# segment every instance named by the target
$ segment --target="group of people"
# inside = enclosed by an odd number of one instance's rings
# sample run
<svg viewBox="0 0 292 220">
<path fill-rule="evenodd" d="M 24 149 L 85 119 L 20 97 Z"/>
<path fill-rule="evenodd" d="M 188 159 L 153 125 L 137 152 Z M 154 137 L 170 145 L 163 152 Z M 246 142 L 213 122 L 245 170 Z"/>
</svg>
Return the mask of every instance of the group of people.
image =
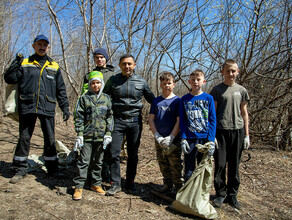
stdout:
<svg viewBox="0 0 292 220">
<path fill-rule="evenodd" d="M 93 54 L 96 67 L 93 71 L 85 75 L 82 92 L 77 102 L 74 116 L 77 135 L 75 146 L 80 149 L 80 154 L 77 164 L 77 173 L 74 179 L 75 189 L 73 196 L 73 200 L 81 200 L 84 186 L 89 173 L 91 189 L 99 194 L 113 196 L 122 190 L 121 185 L 120 160 L 121 145 L 125 137 L 127 144 L 127 163 L 125 189 L 127 193 L 134 194 L 138 193 L 135 182 L 138 160 L 138 151 L 140 143 L 142 128 L 142 97 L 151 105 L 149 119 L 149 126 L 154 135 L 157 157 L 164 184 L 159 191 L 164 192 L 177 192 L 185 182 L 189 179 L 201 157 L 195 145 L 208 143 L 210 147 L 208 154 L 215 158 L 215 173 L 214 182 L 216 193 L 216 197 L 213 202 L 215 207 L 221 207 L 224 201 L 239 209 L 240 205 L 237 199 L 238 188 L 240 184 L 239 175 L 239 166 L 242 150 L 249 147 L 249 134 L 247 105 L 249 97 L 246 89 L 236 83 L 236 78 L 239 73 L 238 64 L 233 60 L 227 60 L 222 66 L 221 72 L 224 78 L 223 82 L 213 88 L 210 94 L 203 92 L 202 87 L 206 82 L 203 70 L 194 70 L 189 76 L 190 92 L 181 98 L 174 94 L 175 78 L 171 72 L 161 72 L 160 79 L 161 95 L 155 98 L 145 79 L 135 73 L 136 62 L 131 54 L 122 55 L 119 61 L 121 73 L 115 74 L 113 66 L 107 64 L 109 57 L 105 49 L 99 48 Z M 12 166 L 15 175 L 11 178 L 10 183 L 17 183 L 26 176 L 28 169 L 27 159 L 30 147 L 30 141 L 35 125 L 36 119 L 39 118 L 44 137 L 44 155 L 45 165 L 50 176 L 58 176 L 58 161 L 55 143 L 54 130 L 54 120 L 56 101 L 62 110 L 64 122 L 69 119 L 69 103 L 66 93 L 66 88 L 58 64 L 46 55 L 49 48 L 49 39 L 43 35 L 37 35 L 32 46 L 36 53 L 26 59 L 17 57 L 6 71 L 4 75 L 6 83 L 19 84 L 19 138 L 14 155 Z M 105 191 L 102 187 L 102 172 L 107 168 L 111 184 L 109 189 Z M 184 155 L 184 177 L 182 173 L 182 151 Z M 215 137 L 219 145 L 215 149 Z M 226 171 L 228 167 L 228 173 L 226 182 Z"/>
</svg>

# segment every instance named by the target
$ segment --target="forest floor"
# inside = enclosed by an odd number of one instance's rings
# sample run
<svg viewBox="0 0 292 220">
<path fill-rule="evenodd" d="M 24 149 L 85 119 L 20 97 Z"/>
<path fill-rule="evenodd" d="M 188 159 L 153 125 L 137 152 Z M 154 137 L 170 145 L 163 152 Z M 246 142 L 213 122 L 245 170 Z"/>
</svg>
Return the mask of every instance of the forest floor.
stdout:
<svg viewBox="0 0 292 220">
<path fill-rule="evenodd" d="M 72 201 L 73 190 L 72 185 L 75 169 L 71 168 L 65 170 L 67 177 L 60 179 L 48 178 L 44 170 L 39 170 L 29 173 L 19 184 L 8 184 L 12 174 L 10 169 L 14 148 L 18 139 L 18 123 L 4 117 L 0 124 L 0 139 L 1 143 L 0 154 L 0 202 L 0 219 L 201 219 L 197 217 L 182 214 L 172 211 L 169 207 L 170 203 L 151 194 L 150 190 L 153 185 L 162 185 L 162 178 L 157 161 L 152 135 L 147 124 L 144 126 L 139 154 L 139 160 L 136 180 L 139 191 L 137 196 L 126 194 L 123 190 L 114 197 L 100 196 L 88 189 L 84 190 L 82 201 Z M 242 162 L 240 168 L 241 183 L 238 196 L 242 206 L 241 210 L 235 209 L 224 203 L 221 209 L 216 209 L 220 219 L 268 219 L 272 220 L 279 219 L 292 219 L 292 151 L 273 151 L 271 147 L 253 143 L 250 150 L 243 152 Z M 71 118 L 67 123 L 59 123 L 56 127 L 56 140 L 62 141 L 69 149 L 73 148 L 75 137 L 73 121 Z M 43 140 L 39 122 L 38 121 L 31 142 L 30 154 L 41 155 L 43 150 Z M 126 165 L 124 161 L 121 165 L 122 180 L 124 183 Z M 251 159 L 245 163 L 248 153 L 251 155 Z M 215 194 L 212 186 L 211 197 Z"/>
</svg>

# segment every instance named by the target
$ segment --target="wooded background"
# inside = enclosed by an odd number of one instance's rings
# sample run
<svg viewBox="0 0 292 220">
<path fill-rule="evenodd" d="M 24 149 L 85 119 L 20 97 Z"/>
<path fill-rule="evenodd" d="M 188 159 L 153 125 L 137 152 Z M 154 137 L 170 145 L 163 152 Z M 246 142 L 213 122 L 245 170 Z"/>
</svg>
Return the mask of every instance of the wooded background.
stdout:
<svg viewBox="0 0 292 220">
<path fill-rule="evenodd" d="M 175 93 L 181 96 L 188 92 L 188 76 L 192 70 L 199 68 L 206 72 L 207 83 L 203 91 L 209 92 L 214 85 L 222 81 L 220 67 L 225 59 L 232 58 L 238 62 L 240 70 L 238 78 L 238 83 L 246 87 L 251 98 L 248 108 L 250 117 L 250 134 L 253 142 L 261 141 L 278 149 L 291 149 L 292 129 L 292 83 L 291 63 L 292 25 L 291 20 L 292 4 L 291 0 L 209 0 L 205 1 L 177 0 L 98 0 L 0 0 L 0 61 L 1 75 L 0 106 L 3 111 L 5 99 L 5 83 L 3 79 L 4 72 L 14 58 L 16 53 L 23 53 L 26 57 L 34 52 L 31 45 L 36 35 L 44 34 L 49 38 L 51 47 L 49 53 L 61 66 L 72 111 L 80 92 L 84 74 L 94 68 L 92 52 L 99 47 L 107 48 L 110 58 L 109 64 L 115 65 L 115 71 L 119 73 L 118 62 L 120 55 L 131 52 L 137 61 L 136 73 L 144 77 L 148 82 L 154 94 L 159 95 L 159 72 L 167 70 L 175 74 L 177 83 Z"/>
</svg>

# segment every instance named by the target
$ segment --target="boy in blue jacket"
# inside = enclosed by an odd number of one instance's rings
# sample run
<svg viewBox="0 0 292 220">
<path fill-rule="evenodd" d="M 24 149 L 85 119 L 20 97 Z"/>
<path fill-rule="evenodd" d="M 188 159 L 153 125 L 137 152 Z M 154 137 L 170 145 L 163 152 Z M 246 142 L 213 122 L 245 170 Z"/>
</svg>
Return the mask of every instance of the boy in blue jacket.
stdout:
<svg viewBox="0 0 292 220">
<path fill-rule="evenodd" d="M 216 117 L 214 101 L 212 96 L 202 91 L 202 87 L 206 82 L 203 70 L 194 70 L 190 75 L 189 83 L 191 86 L 191 92 L 185 95 L 181 98 L 180 105 L 180 129 L 182 141 L 181 142 L 182 150 L 184 154 L 185 170 L 185 182 L 189 179 L 193 172 L 195 168 L 196 159 L 198 150 L 197 152 L 196 144 L 204 144 L 210 142 L 212 147 L 209 152 L 209 155 L 213 155 L 215 148 Z"/>
</svg>

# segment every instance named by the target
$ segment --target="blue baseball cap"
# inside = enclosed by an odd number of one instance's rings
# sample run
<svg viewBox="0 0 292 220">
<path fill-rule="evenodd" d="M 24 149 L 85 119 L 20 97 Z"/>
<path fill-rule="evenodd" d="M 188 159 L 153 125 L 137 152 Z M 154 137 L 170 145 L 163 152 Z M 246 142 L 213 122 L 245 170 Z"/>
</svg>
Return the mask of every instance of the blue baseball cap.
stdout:
<svg viewBox="0 0 292 220">
<path fill-rule="evenodd" d="M 49 44 L 49 41 L 47 37 L 43 35 L 37 35 L 35 39 L 34 38 L 34 43 L 38 41 L 43 40 L 47 41 Z"/>
</svg>

